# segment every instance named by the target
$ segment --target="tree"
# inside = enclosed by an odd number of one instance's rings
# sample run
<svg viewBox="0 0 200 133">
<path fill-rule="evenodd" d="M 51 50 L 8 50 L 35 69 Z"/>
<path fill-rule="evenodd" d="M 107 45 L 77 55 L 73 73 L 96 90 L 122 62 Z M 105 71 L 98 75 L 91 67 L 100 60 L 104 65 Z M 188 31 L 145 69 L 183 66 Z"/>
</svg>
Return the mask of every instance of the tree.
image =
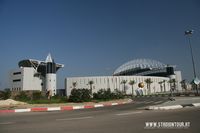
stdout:
<svg viewBox="0 0 200 133">
<path fill-rule="evenodd" d="M 176 87 L 176 80 L 175 79 L 171 79 L 167 82 L 170 83 L 170 88 L 171 96 L 173 96 L 173 93 Z"/>
<path fill-rule="evenodd" d="M 88 82 L 88 83 L 90 86 L 90 92 L 92 96 L 92 86 L 94 83 L 95 82 L 91 80 L 91 81 Z"/>
<path fill-rule="evenodd" d="M 161 81 L 163 82 L 164 88 L 164 92 L 166 92 L 166 85 L 165 84 L 166 80 Z"/>
<path fill-rule="evenodd" d="M 160 84 L 161 93 L 163 90 L 162 88 L 163 86 L 162 87 L 163 81 L 161 81 L 157 83 Z"/>
<path fill-rule="evenodd" d="M 125 86 L 127 82 L 127 80 L 123 80 L 122 79 L 121 84 L 123 84 L 124 88 L 123 89 L 123 93 L 126 94 Z"/>
<path fill-rule="evenodd" d="M 69 101 L 72 102 L 87 102 L 91 100 L 90 90 L 86 89 L 82 88 L 84 89 L 72 89 L 71 93 L 69 97 Z"/>
<path fill-rule="evenodd" d="M 150 79 L 152 78 L 147 78 L 145 81 L 146 85 L 147 83 L 148 94 L 150 94 L 151 84 L 154 82 Z"/>
<path fill-rule="evenodd" d="M 180 82 L 182 89 L 186 91 L 187 89 L 186 80 L 185 79 Z"/>
<path fill-rule="evenodd" d="M 129 82 L 129 86 L 130 84 L 132 87 L 132 97 L 134 92 L 133 89 L 133 85 L 136 83 L 135 80 L 130 80 Z"/>
<path fill-rule="evenodd" d="M 77 83 L 78 82 L 74 82 L 72 83 L 73 89 L 76 89 Z"/>
<path fill-rule="evenodd" d="M 192 80 L 190 84 L 191 84 L 193 92 L 194 91 L 196 90 L 196 94 L 194 95 L 199 95 L 198 92 L 199 94 L 198 89 L 198 84 L 197 84 L 194 82 L 195 80 L 196 79 Z"/>
</svg>

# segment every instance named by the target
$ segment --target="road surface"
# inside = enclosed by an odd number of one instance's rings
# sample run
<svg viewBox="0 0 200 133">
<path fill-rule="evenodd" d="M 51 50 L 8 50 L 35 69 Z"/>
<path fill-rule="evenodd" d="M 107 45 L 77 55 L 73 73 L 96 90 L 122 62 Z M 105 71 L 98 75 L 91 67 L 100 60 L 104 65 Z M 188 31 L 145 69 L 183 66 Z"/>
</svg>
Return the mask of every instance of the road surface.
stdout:
<svg viewBox="0 0 200 133">
<path fill-rule="evenodd" d="M 160 132 L 167 133 L 171 132 L 178 133 L 178 132 L 183 133 L 200 133 L 200 127 L 199 125 L 200 121 L 200 108 L 186 108 L 177 110 L 157 111 L 143 110 L 142 108 L 147 105 L 151 105 L 160 102 L 158 101 L 149 101 L 139 100 L 138 102 L 129 104 L 109 107 L 79 110 L 59 112 L 38 112 L 24 113 L 2 114 L 0 116 L 0 133 L 130 133 L 149 132 L 156 133 Z M 156 128 L 150 129 L 145 126 L 146 122 L 188 122 L 190 123 L 189 127 L 185 128 L 174 128 L 170 129 L 162 128 Z"/>
</svg>

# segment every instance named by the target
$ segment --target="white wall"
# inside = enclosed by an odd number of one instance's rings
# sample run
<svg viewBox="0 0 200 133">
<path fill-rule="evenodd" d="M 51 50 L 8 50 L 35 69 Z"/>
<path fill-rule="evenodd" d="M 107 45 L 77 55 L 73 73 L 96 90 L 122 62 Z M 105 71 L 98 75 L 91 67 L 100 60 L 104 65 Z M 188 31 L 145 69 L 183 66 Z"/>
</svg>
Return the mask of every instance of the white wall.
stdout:
<svg viewBox="0 0 200 133">
<path fill-rule="evenodd" d="M 42 89 L 41 82 L 42 84 L 42 78 L 41 80 L 38 76 L 34 76 L 34 75 L 36 72 L 37 71 L 33 68 L 25 67 L 22 69 L 24 70 L 23 81 L 23 90 L 37 90 L 41 91 Z"/>
<path fill-rule="evenodd" d="M 20 69 L 11 70 L 9 74 L 9 87 L 13 90 L 22 90 L 23 82 L 22 83 L 23 79 L 23 76 L 22 78 L 23 73 L 23 69 L 19 68 Z M 13 81 L 16 80 L 20 80 L 22 81 L 15 82 Z M 18 74 L 14 75 L 14 73 L 20 73 L 22 74 Z"/>
<path fill-rule="evenodd" d="M 41 91 L 42 89 L 41 83 L 44 81 L 39 77 L 33 75 L 37 72 L 36 71 L 34 68 L 28 67 L 24 67 L 22 68 L 16 69 L 11 71 L 10 74 L 10 87 L 13 91 L 13 89 L 19 91 L 18 89 L 20 88 L 20 90 L 37 90 Z M 17 79 L 19 79 L 22 81 L 14 82 L 12 81 Z M 17 72 L 21 72 L 21 74 L 17 74 L 15 75 L 13 74 Z"/>
<path fill-rule="evenodd" d="M 182 81 L 182 76 L 181 71 L 176 71 L 174 72 L 176 76 L 177 86 L 178 91 L 179 90 L 183 90 L 182 89 L 180 82 Z"/>
<path fill-rule="evenodd" d="M 135 80 L 136 82 L 137 83 L 133 86 L 134 90 L 138 88 L 138 83 L 143 82 L 145 83 L 145 79 L 150 78 L 154 82 L 151 84 L 151 88 L 150 92 L 152 93 L 161 92 L 160 85 L 157 83 L 164 80 L 166 80 L 165 87 L 166 85 L 166 91 L 170 91 L 170 87 L 167 81 L 169 80 L 169 78 L 161 77 L 142 76 L 97 76 L 95 77 L 74 77 L 66 78 L 65 80 L 65 84 L 67 95 L 69 96 L 73 87 L 73 82 L 76 82 L 77 84 L 76 88 L 81 88 L 79 89 L 85 88 L 89 89 L 90 87 L 88 83 L 89 81 L 93 81 L 94 82 L 93 87 L 93 92 L 97 92 L 100 89 L 105 89 L 110 88 L 112 92 L 115 89 L 117 89 L 121 91 L 123 90 L 124 86 L 121 82 L 123 80 L 127 80 L 127 82 L 125 86 L 127 95 L 132 93 L 132 87 L 127 83 L 131 80 Z M 147 94 L 146 88 L 147 90 L 147 86 L 145 85 L 144 89 Z"/>
</svg>

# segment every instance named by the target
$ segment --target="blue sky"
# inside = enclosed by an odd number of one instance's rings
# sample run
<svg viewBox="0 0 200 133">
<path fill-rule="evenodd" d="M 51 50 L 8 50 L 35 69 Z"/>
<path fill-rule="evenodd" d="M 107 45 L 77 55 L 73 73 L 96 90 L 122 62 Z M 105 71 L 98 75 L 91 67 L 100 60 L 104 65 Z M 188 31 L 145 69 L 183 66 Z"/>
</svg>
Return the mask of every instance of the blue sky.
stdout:
<svg viewBox="0 0 200 133">
<path fill-rule="evenodd" d="M 200 0 L 0 0 L 0 58 L 1 62 L 0 77 L 0 88 L 8 87 L 8 72 L 12 69 L 16 69 L 19 60 L 30 58 L 44 60 L 49 52 L 51 53 L 56 62 L 62 63 L 66 66 L 58 71 L 58 88 L 64 88 L 64 78 L 74 76 L 111 75 L 118 66 L 130 60 L 138 58 L 148 58 L 157 60 L 167 64 L 177 65 L 177 69 L 181 70 L 184 79 L 191 80 L 193 76 L 189 46 L 184 34 L 184 30 L 191 29 L 195 30 L 191 40 L 193 46 L 197 72 L 197 74 L 200 78 L 200 63 L 199 59 L 200 55 Z"/>
</svg>

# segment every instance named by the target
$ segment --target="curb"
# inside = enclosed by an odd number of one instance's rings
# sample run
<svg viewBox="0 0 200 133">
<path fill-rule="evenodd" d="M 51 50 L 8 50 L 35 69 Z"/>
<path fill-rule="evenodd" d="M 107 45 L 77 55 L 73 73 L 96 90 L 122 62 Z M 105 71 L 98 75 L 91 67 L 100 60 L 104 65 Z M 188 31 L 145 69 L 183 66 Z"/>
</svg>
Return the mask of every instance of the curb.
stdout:
<svg viewBox="0 0 200 133">
<path fill-rule="evenodd" d="M 114 106 L 118 105 L 127 104 L 132 102 L 132 100 L 128 100 L 127 102 L 116 102 L 112 103 L 98 104 L 91 105 L 87 104 L 89 105 L 72 106 L 68 106 L 52 107 L 36 107 L 24 109 L 20 109 L 6 110 L 0 110 L 0 114 L 3 113 L 15 113 L 30 112 L 41 112 L 56 111 L 68 111 L 73 110 L 86 109 L 97 108 L 101 107 Z"/>
<path fill-rule="evenodd" d="M 175 109 L 179 109 L 187 107 L 200 107 L 200 103 L 193 103 L 191 104 L 186 104 L 178 105 L 164 106 L 160 107 L 156 106 L 151 106 L 146 108 L 146 110 L 164 110 Z"/>
</svg>

